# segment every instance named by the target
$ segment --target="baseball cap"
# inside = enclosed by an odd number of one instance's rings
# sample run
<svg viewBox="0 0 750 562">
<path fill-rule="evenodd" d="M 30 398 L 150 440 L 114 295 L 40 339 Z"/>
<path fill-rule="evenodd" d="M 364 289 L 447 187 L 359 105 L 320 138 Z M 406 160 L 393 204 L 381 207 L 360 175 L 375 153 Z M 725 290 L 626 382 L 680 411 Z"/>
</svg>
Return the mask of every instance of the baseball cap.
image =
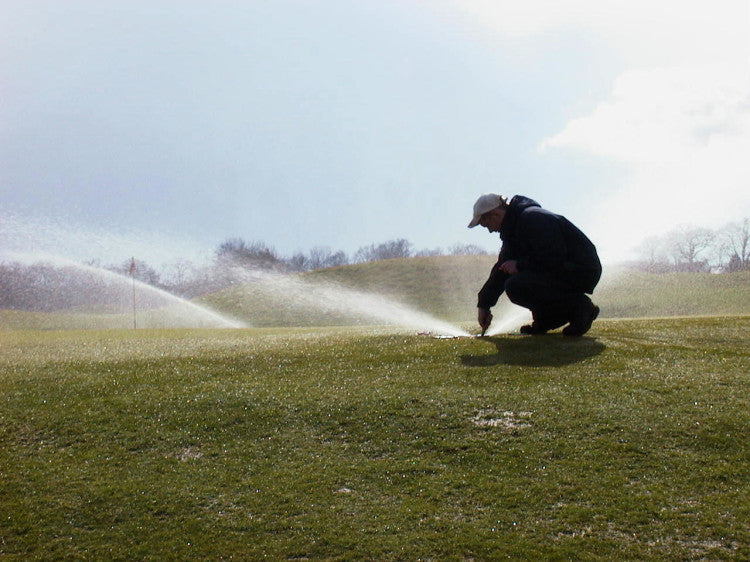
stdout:
<svg viewBox="0 0 750 562">
<path fill-rule="evenodd" d="M 475 203 L 473 209 L 473 217 L 471 221 L 468 225 L 468 228 L 472 228 L 478 225 L 482 215 L 499 207 L 503 204 L 503 199 L 500 195 L 491 193 L 487 194 L 484 194 L 479 197 Z"/>
</svg>

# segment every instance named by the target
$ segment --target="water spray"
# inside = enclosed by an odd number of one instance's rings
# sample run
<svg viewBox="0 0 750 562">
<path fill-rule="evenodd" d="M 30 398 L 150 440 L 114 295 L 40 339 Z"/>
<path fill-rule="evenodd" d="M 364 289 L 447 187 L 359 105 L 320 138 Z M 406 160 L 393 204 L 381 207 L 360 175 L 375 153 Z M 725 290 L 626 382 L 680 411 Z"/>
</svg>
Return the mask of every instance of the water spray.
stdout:
<svg viewBox="0 0 750 562">
<path fill-rule="evenodd" d="M 132 256 L 129 271 L 132 281 L 132 286 L 133 308 L 133 330 L 137 329 L 136 316 L 136 300 L 135 277 L 136 267 L 135 258 Z"/>
<path fill-rule="evenodd" d="M 315 280 L 295 275 L 288 275 L 261 270 L 252 270 L 236 267 L 231 272 L 241 283 L 263 293 L 265 297 L 290 302 L 295 306 L 383 323 L 417 330 L 421 332 L 450 337 L 470 337 L 468 332 L 446 321 L 434 317 L 388 297 L 374 293 L 350 288 L 334 282 Z"/>
<path fill-rule="evenodd" d="M 521 325 L 531 322 L 532 318 L 530 312 L 526 309 L 508 302 L 499 305 L 499 320 L 495 322 L 492 314 L 489 319 L 494 322 L 479 334 L 475 335 L 466 334 L 458 335 L 451 335 L 428 332 L 420 332 L 420 335 L 424 335 L 439 339 L 463 338 L 467 337 L 478 338 L 490 337 L 502 334 L 507 334 L 516 331 Z"/>
<path fill-rule="evenodd" d="M 136 328 L 136 293 L 140 294 L 143 305 L 149 304 L 156 311 L 178 327 L 201 327 L 206 326 L 218 328 L 243 328 L 248 327 L 245 323 L 222 314 L 206 306 L 202 306 L 161 289 L 135 279 L 134 260 L 130 262 L 132 271 L 129 278 L 124 275 L 102 268 L 83 264 L 60 256 L 36 253 L 4 252 L 0 251 L 0 258 L 27 264 L 38 263 L 48 263 L 55 266 L 74 268 L 77 272 L 85 274 L 94 279 L 120 287 L 120 292 L 132 287 L 133 327 Z M 170 314 L 177 315 L 177 319 L 169 319 Z"/>
</svg>

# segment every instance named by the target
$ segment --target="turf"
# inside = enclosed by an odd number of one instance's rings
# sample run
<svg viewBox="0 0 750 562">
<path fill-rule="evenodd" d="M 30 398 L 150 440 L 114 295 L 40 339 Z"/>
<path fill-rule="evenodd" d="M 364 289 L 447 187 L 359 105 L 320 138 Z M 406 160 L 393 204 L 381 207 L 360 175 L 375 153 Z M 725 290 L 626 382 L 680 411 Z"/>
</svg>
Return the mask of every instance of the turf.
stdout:
<svg viewBox="0 0 750 562">
<path fill-rule="evenodd" d="M 12 559 L 372 559 L 383 560 L 450 559 L 750 559 L 750 487 L 748 317 L 599 321 L 585 338 L 501 336 L 479 339 L 440 339 L 368 329 L 2 332 L 0 355 L 0 554 Z"/>
</svg>

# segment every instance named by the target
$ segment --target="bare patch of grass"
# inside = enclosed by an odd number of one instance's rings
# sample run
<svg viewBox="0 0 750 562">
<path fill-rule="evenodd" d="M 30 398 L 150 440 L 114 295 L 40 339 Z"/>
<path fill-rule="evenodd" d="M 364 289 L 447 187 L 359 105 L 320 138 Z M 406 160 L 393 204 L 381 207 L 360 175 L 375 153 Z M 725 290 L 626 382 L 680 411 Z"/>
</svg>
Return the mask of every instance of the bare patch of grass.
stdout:
<svg viewBox="0 0 750 562">
<path fill-rule="evenodd" d="M 531 427 L 529 420 L 533 412 L 521 412 L 515 413 L 511 411 L 501 411 L 490 409 L 480 410 L 476 415 L 470 418 L 471 423 L 479 427 L 483 427 L 498 428 L 510 432 Z"/>
</svg>

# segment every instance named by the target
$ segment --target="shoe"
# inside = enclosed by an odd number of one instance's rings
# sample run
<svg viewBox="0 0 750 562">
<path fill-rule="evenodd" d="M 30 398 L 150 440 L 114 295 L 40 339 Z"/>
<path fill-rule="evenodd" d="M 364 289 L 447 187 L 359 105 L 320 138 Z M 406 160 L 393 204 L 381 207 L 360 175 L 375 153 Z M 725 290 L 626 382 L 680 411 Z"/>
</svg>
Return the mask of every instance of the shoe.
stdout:
<svg viewBox="0 0 750 562">
<path fill-rule="evenodd" d="M 597 317 L 600 311 L 599 307 L 592 304 L 588 299 L 586 305 L 580 307 L 573 313 L 568 326 L 563 329 L 563 335 L 566 336 L 580 337 L 590 330 L 592 324 Z"/>
<path fill-rule="evenodd" d="M 542 335 L 546 334 L 548 330 L 545 328 L 540 326 L 535 322 L 529 325 L 523 325 L 520 329 L 520 333 L 526 335 Z"/>
<path fill-rule="evenodd" d="M 561 313 L 559 305 L 552 303 L 542 307 L 536 308 L 532 310 L 532 323 L 521 327 L 520 333 L 526 335 L 544 335 L 549 331 L 560 327 L 568 323 L 567 314 Z"/>
</svg>

